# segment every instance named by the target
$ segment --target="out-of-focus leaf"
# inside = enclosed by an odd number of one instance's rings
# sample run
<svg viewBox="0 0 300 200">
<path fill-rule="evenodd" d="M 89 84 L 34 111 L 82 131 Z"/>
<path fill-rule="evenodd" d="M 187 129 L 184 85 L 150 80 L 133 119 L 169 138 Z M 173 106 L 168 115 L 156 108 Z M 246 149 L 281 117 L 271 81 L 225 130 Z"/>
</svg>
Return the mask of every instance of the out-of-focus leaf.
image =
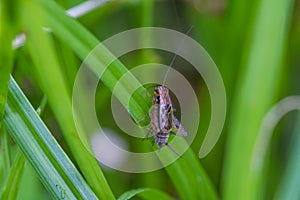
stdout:
<svg viewBox="0 0 300 200">
<path fill-rule="evenodd" d="M 162 200 L 172 200 L 172 198 L 170 196 L 163 192 L 159 190 L 152 188 L 141 188 L 137 189 L 134 189 L 126 192 L 119 197 L 118 200 L 126 200 L 130 199 L 135 196 L 138 196 L 142 198 L 142 199 L 149 200 L 157 199 Z"/>
</svg>

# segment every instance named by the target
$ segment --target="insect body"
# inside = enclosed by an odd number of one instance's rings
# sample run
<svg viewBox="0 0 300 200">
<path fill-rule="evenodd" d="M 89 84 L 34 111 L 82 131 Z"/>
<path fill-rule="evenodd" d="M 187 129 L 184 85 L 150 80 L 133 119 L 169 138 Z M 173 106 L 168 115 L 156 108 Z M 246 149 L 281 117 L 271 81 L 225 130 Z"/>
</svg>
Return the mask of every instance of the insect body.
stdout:
<svg viewBox="0 0 300 200">
<path fill-rule="evenodd" d="M 155 97 L 153 104 L 158 104 L 159 106 L 158 117 L 159 115 L 159 126 L 161 131 L 165 133 L 170 133 L 181 136 L 187 136 L 187 134 L 180 122 L 173 114 L 175 110 L 173 107 L 169 94 L 169 90 L 166 87 L 162 86 L 157 86 L 154 91 Z"/>
<path fill-rule="evenodd" d="M 149 130 L 154 136 L 154 141 L 158 146 L 160 150 L 163 146 L 168 144 L 169 133 L 165 133 L 162 131 L 161 131 L 159 123 L 159 104 L 154 104 L 151 109 L 150 112 L 150 118 L 151 120 Z"/>
<path fill-rule="evenodd" d="M 151 120 L 149 130 L 154 136 L 154 140 L 160 149 L 165 145 L 169 147 L 174 153 L 180 156 L 168 143 L 169 134 L 173 134 L 179 136 L 187 136 L 187 133 L 182 126 L 179 120 L 173 114 L 175 110 L 172 105 L 172 103 L 169 94 L 169 90 L 164 86 L 169 71 L 175 60 L 178 51 L 174 56 L 170 64 L 170 68 L 167 71 L 163 81 L 163 85 L 156 87 L 154 91 L 155 97 L 153 101 L 153 105 L 150 111 L 149 116 Z M 190 32 L 193 27 L 191 27 L 186 34 L 186 35 Z M 185 38 L 182 39 L 182 44 Z"/>
<path fill-rule="evenodd" d="M 155 96 L 154 105 L 155 103 L 159 105 L 159 126 L 161 130 L 162 131 L 166 133 L 170 132 L 172 129 L 172 124 L 173 108 L 171 102 L 170 95 L 169 97 L 169 92 L 167 88 L 163 86 L 159 86 L 155 88 L 154 93 L 156 97 Z"/>
<path fill-rule="evenodd" d="M 165 145 L 169 147 L 175 154 L 179 155 L 168 143 L 169 134 L 172 134 L 182 136 L 186 136 L 187 134 L 186 132 L 177 118 L 173 115 L 174 109 L 169 95 L 169 91 L 166 87 L 162 86 L 159 86 L 154 89 L 155 98 L 149 115 L 151 120 L 149 130 L 154 136 L 154 140 L 160 149 Z"/>
</svg>

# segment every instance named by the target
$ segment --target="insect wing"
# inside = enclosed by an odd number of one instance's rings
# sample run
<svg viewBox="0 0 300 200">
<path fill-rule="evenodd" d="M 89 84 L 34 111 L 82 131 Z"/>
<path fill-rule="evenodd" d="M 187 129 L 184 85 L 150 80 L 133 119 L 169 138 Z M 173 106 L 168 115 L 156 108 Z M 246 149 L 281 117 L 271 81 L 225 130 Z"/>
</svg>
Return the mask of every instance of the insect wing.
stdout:
<svg viewBox="0 0 300 200">
<path fill-rule="evenodd" d="M 166 133 L 171 131 L 172 129 L 172 119 L 173 113 L 172 109 L 171 104 L 167 105 L 160 105 L 159 115 L 160 121 L 160 129 L 164 132 Z"/>
<path fill-rule="evenodd" d="M 150 120 L 150 124 L 149 131 L 153 134 L 158 134 L 156 133 L 160 132 L 159 121 L 159 105 L 157 104 L 155 104 L 151 107 L 149 115 L 151 122 Z"/>
<path fill-rule="evenodd" d="M 186 132 L 178 119 L 173 115 L 173 129 L 174 129 L 177 131 L 175 132 L 177 136 L 187 136 L 187 132 Z"/>
</svg>

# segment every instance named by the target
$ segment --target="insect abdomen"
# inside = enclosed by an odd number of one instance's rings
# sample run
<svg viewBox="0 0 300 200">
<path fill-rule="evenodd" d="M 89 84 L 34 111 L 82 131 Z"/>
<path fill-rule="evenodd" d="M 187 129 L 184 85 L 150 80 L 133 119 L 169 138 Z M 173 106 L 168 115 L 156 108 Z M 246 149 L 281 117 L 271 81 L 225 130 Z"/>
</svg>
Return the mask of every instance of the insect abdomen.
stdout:
<svg viewBox="0 0 300 200">
<path fill-rule="evenodd" d="M 168 133 L 159 132 L 153 137 L 155 137 L 155 141 L 159 148 L 159 149 L 163 147 L 162 146 L 166 145 L 168 141 L 169 135 Z"/>
</svg>

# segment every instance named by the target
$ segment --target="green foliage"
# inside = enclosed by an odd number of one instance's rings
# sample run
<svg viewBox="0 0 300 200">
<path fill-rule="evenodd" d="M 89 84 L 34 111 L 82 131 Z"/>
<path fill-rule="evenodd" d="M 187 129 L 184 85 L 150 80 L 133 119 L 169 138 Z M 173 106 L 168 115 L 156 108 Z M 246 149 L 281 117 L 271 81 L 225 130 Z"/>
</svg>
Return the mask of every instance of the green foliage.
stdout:
<svg viewBox="0 0 300 200">
<path fill-rule="evenodd" d="M 172 198 L 166 194 L 158 190 L 150 188 L 141 188 L 139 189 L 134 189 L 126 192 L 119 197 L 118 200 L 126 200 L 130 199 L 135 196 L 139 196 L 143 199 L 147 200 L 148 199 L 156 199 L 167 200 L 171 200 Z"/>
<path fill-rule="evenodd" d="M 16 198 L 18 194 L 19 186 L 22 178 L 25 162 L 25 158 L 23 154 L 18 150 L 15 160 L 12 165 L 11 170 L 8 174 L 8 177 L 1 195 L 1 199 L 16 199 Z"/>
<path fill-rule="evenodd" d="M 300 124 L 298 123 L 297 123 L 294 129 L 293 141 L 292 143 L 291 150 L 291 154 L 288 158 L 287 166 L 282 179 L 283 180 L 278 186 L 277 193 L 276 191 L 275 199 L 298 199 L 300 198 L 300 194 L 299 190 L 297 186 L 299 184 L 300 176 L 299 170 L 300 156 Z M 298 113 L 297 122 L 299 122 L 299 115 Z"/>
<path fill-rule="evenodd" d="M 8 100 L 5 109 L 5 114 L 4 121 L 5 126 L 12 137 L 16 142 L 28 160 L 36 170 L 45 186 L 52 196 L 56 198 L 76 198 L 97 199 L 95 195 L 91 190 L 79 173 L 73 164 L 62 150 L 30 104 L 24 95 L 20 90 L 13 79 L 10 80 Z M 16 169 L 21 167 L 22 163 L 13 166 L 11 174 L 9 176 L 9 180 L 14 178 L 15 171 L 19 171 L 22 169 Z M 10 184 L 11 180 L 6 184 Z"/>
<path fill-rule="evenodd" d="M 87 3 L 81 2 L 36 0 L 32 1 L 22 0 L 14 1 L 2 0 L 0 4 L 0 144 L 0 199 L 14 199 L 31 196 L 25 193 L 36 191 L 45 192 L 38 189 L 41 182 L 49 194 L 38 194 L 36 198 L 44 197 L 50 194 L 54 199 L 117 199 L 167 199 L 299 199 L 299 137 L 299 117 L 290 116 L 279 123 L 270 144 L 264 144 L 268 151 L 262 162 L 263 169 L 255 170 L 252 165 L 256 142 L 260 141 L 258 134 L 263 120 L 271 106 L 282 97 L 299 94 L 298 76 L 299 72 L 298 60 L 300 50 L 299 29 L 300 20 L 299 9 L 293 0 L 280 0 L 275 3 L 270 0 L 240 1 L 216 1 L 207 4 L 203 1 L 103 1 L 85 15 L 75 19 L 67 15 L 64 9 Z M 205 47 L 216 63 L 224 80 L 229 110 L 222 136 L 213 150 L 206 158 L 200 160 L 197 155 L 210 119 L 210 96 L 201 77 L 192 70 L 183 59 L 177 58 L 173 67 L 186 76 L 200 98 L 201 116 L 200 127 L 192 146 L 176 161 L 163 169 L 152 173 L 132 174 L 114 171 L 101 167 L 90 151 L 89 135 L 78 135 L 72 112 L 72 91 L 75 78 L 80 64 L 103 39 L 133 27 L 156 26 L 167 27 L 184 32 L 192 25 L 196 26 L 190 35 Z M 148 143 L 124 136 L 111 118 L 110 104 L 111 94 L 118 81 L 133 66 L 153 62 L 161 62 L 170 63 L 172 55 L 152 49 L 132 52 L 117 59 L 106 47 L 101 46 L 101 51 L 97 51 L 95 62 L 97 67 L 102 68 L 111 58 L 116 59 L 104 73 L 97 89 L 95 109 L 101 122 L 115 132 L 135 152 L 147 151 L 151 148 Z M 142 120 L 148 113 L 151 99 L 145 88 L 137 81 L 137 77 L 130 75 L 123 79 L 120 88 L 113 92 L 115 96 L 125 108 L 135 122 L 144 125 L 150 120 Z M 18 49 L 12 48 L 12 40 L 20 33 L 26 35 L 24 46 Z M 144 44 L 153 42 L 151 34 L 146 33 L 136 41 Z M 25 187 L 34 180 L 35 175 L 39 177 L 40 182 L 36 183 L 29 191 Z M 31 174 L 26 167 L 26 163 L 31 165 L 36 174 Z M 295 128 L 293 134 L 289 135 L 291 123 L 295 121 Z M 140 87 L 133 95 L 129 92 L 136 84 Z M 178 149 L 187 146 L 182 137 Z M 42 103 L 37 111 L 33 108 L 40 100 Z M 158 74 L 152 73 L 144 76 L 155 78 Z M 128 106 L 125 101 L 128 97 L 132 98 Z M 87 122 L 83 121 L 78 122 L 80 126 Z M 174 156 L 171 151 L 167 156 Z"/>
<path fill-rule="evenodd" d="M 229 126 L 228 148 L 224 171 L 225 175 L 224 182 L 224 199 L 255 199 L 264 195 L 260 190 L 263 182 L 256 180 L 262 176 L 256 174 L 251 162 L 257 136 L 263 119 L 266 113 L 274 101 L 278 85 L 278 79 L 285 49 L 290 16 L 290 12 L 292 1 L 279 1 L 278 3 L 271 5 L 271 1 L 263 0 L 257 6 L 254 13 L 252 26 L 250 26 L 249 36 L 242 61 L 242 68 L 241 75 L 237 81 L 239 93 L 234 96 L 231 116 L 232 120 Z M 241 176 L 243 181 L 239 182 Z"/>
</svg>

